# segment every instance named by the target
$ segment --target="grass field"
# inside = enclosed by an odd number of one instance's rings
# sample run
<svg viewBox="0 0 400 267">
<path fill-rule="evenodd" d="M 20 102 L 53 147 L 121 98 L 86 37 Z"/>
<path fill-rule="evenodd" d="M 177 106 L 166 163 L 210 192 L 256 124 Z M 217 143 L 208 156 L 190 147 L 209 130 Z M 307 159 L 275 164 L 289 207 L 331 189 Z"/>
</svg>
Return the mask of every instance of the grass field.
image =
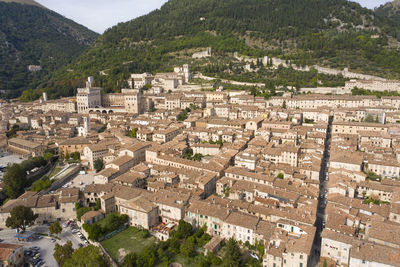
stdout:
<svg viewBox="0 0 400 267">
<path fill-rule="evenodd" d="M 63 168 L 57 167 L 53 168 L 53 169 L 49 175 L 49 179 L 50 178 L 54 176 L 59 173 L 62 169 Z"/>
<path fill-rule="evenodd" d="M 102 241 L 101 243 L 104 247 L 117 262 L 121 262 L 126 254 L 133 252 L 140 253 L 144 247 L 145 247 L 156 241 L 155 237 L 143 238 L 143 232 L 133 227 L 130 227 L 125 230 L 119 233 L 111 238 L 107 240 Z"/>
</svg>

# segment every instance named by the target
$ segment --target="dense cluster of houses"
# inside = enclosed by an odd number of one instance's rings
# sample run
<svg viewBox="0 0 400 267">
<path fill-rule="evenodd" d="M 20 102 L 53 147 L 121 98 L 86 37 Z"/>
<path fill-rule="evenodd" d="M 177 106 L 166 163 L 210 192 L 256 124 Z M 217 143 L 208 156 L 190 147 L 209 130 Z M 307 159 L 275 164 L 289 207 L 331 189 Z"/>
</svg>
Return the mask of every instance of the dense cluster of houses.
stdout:
<svg viewBox="0 0 400 267">
<path fill-rule="evenodd" d="M 8 201 L 0 210 L 0 224 L 4 224 L 10 210 L 16 205 L 27 205 L 40 215 L 39 222 L 69 219 L 75 217 L 75 201 L 91 207 L 101 201 L 101 211 L 84 215 L 83 223 L 92 223 L 102 218 L 101 214 L 116 211 L 129 215 L 131 225 L 152 231 L 161 240 L 168 239 L 168 232 L 159 225 L 173 225 L 183 218 L 197 228 L 205 226 L 210 235 L 225 238 L 234 238 L 244 243 L 255 244 L 263 241 L 265 248 L 263 266 L 308 266 L 318 257 L 329 265 L 358 266 L 362 263 L 371 266 L 400 266 L 400 142 L 400 97 L 390 97 L 319 95 L 303 95 L 274 97 L 267 100 L 239 91 L 189 91 L 174 93 L 142 92 L 140 88 L 133 89 L 140 109 L 127 109 L 123 112 L 102 112 L 101 107 L 82 108 L 83 94 L 92 92 L 91 80 L 86 89 L 78 92 L 78 99 L 65 99 L 27 103 L 2 103 L 0 117 L 0 135 L 18 125 L 17 138 L 9 139 L 4 148 L 27 157 L 39 155 L 47 148 L 56 149 L 61 156 L 78 152 L 83 166 L 92 170 L 97 159 L 104 161 L 104 169 L 93 175 L 93 183 L 83 189 L 65 188 L 44 196 L 29 192 L 14 200 Z M 327 148 L 331 154 L 326 172 L 328 179 L 326 192 L 320 192 L 321 167 Z M 315 224 L 318 215 L 324 220 L 321 249 L 314 241 L 318 233 Z M 144 74 L 132 76 L 133 84 L 142 83 L 152 82 L 155 78 Z M 325 212 L 321 213 L 318 208 L 321 196 L 326 194 Z M 329 130 L 331 136 L 330 146 L 325 146 Z M 194 155 L 201 155 L 196 161 Z"/>
</svg>

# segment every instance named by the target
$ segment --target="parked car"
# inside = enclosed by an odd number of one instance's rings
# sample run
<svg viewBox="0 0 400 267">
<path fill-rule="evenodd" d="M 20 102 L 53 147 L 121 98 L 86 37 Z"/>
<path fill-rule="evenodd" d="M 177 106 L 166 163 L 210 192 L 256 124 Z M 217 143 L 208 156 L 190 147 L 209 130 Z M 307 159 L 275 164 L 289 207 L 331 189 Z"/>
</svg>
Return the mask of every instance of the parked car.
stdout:
<svg viewBox="0 0 400 267">
<path fill-rule="evenodd" d="M 259 260 L 259 259 L 258 255 L 254 254 L 256 253 L 250 252 L 250 256 L 258 260 Z"/>
</svg>

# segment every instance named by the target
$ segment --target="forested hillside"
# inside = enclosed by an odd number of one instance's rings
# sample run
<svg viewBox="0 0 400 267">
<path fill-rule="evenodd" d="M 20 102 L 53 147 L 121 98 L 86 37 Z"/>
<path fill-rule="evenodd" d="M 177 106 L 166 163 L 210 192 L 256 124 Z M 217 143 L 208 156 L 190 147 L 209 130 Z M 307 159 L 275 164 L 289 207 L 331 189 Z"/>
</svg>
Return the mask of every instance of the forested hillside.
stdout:
<svg viewBox="0 0 400 267">
<path fill-rule="evenodd" d="M 377 9 L 376 8 L 376 13 L 383 17 L 387 17 L 392 20 L 394 26 L 399 27 L 400 25 L 400 0 L 395 0 L 393 1 L 381 6 Z M 400 29 L 398 29 L 399 30 L 400 32 Z"/>
<path fill-rule="evenodd" d="M 55 70 L 69 63 L 78 56 L 93 43 L 97 36 L 97 34 L 78 24 L 56 13 L 44 8 L 32 1 L 25 0 L 20 2 L 27 4 L 0 1 L 0 91 L 3 96 L 13 97 L 17 96 L 24 90 L 37 87 L 51 73 Z M 28 65 L 40 65 L 43 71 L 33 72 L 28 72 Z"/>
<path fill-rule="evenodd" d="M 289 60 L 299 65 L 307 65 L 318 64 L 342 69 L 347 67 L 351 70 L 392 78 L 400 78 L 400 55 L 395 46 L 400 38 L 399 29 L 392 20 L 371 10 L 363 8 L 358 4 L 344 0 L 170 0 L 160 9 L 126 23 L 120 23 L 104 33 L 88 51 L 67 67 L 56 72 L 50 82 L 42 86 L 53 96 L 73 94 L 73 89 L 70 85 L 89 75 L 96 75 L 102 86 L 112 91 L 124 85 L 123 81 L 128 77 L 129 73 L 148 71 L 152 72 L 169 70 L 181 51 L 190 60 L 190 53 L 196 48 L 211 46 L 216 55 L 230 56 L 234 51 L 253 56 L 273 55 Z M 98 75 L 101 70 L 108 75 L 102 76 Z"/>
</svg>

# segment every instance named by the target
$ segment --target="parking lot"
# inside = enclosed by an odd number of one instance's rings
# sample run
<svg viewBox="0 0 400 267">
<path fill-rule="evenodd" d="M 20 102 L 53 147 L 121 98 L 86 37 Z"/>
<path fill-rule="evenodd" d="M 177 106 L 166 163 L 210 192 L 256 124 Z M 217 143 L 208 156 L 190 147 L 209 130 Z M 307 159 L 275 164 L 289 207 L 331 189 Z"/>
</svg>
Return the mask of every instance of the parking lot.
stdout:
<svg viewBox="0 0 400 267">
<path fill-rule="evenodd" d="M 59 239 L 53 239 L 52 237 L 35 235 L 37 236 L 33 240 L 24 242 L 19 242 L 15 237 L 16 232 L 15 229 L 7 229 L 0 231 L 0 238 L 2 243 L 22 244 L 24 247 L 24 251 L 31 251 L 29 255 L 25 254 L 26 262 L 32 262 L 33 258 L 32 257 L 36 251 L 41 254 L 39 258 L 45 263 L 40 266 L 49 266 L 47 267 L 59 266 L 53 256 L 55 244 L 57 243 L 63 245 L 67 242 L 71 241 L 74 249 L 78 249 L 80 247 L 84 245 L 84 241 L 80 239 L 76 232 L 74 235 L 72 232 L 73 229 L 69 226 L 65 226 L 67 227 L 63 227 L 62 233 L 59 235 Z M 32 231 L 32 232 L 45 234 L 48 233 L 48 225 L 40 225 L 27 229 L 27 231 Z M 31 248 L 33 247 L 37 247 L 37 250 Z"/>
<path fill-rule="evenodd" d="M 0 152 L 0 156 L 3 156 L 1 157 L 0 158 L 0 166 L 4 166 L 5 168 L 8 164 L 19 163 L 20 163 L 24 160 L 13 154 L 9 154 L 6 152 Z"/>
<path fill-rule="evenodd" d="M 5 167 L 7 167 L 8 164 L 20 163 L 20 162 L 24 161 L 18 157 L 18 156 L 10 154 L 8 154 L 5 152 L 0 152 L 0 180 L 2 180 L 4 176 L 4 171 L 6 170 L 2 168 Z"/>
<path fill-rule="evenodd" d="M 13 229 L 7 229 L 0 231 L 0 237 L 3 243 L 19 244 L 24 246 L 24 251 L 28 250 L 33 247 L 39 247 L 38 252 L 40 253 L 40 257 L 44 262 L 43 266 L 53 267 L 58 265 L 53 256 L 55 242 L 51 242 L 51 238 L 47 237 L 40 237 L 40 239 L 36 238 L 32 241 L 20 242 L 14 237 L 17 232 Z M 29 255 L 26 259 L 27 263 L 30 259 Z"/>
<path fill-rule="evenodd" d="M 87 185 L 91 184 L 95 181 L 94 180 L 95 173 L 89 173 L 85 174 L 79 174 L 68 183 L 67 182 L 67 187 L 74 188 L 78 188 L 82 189 L 83 188 Z"/>
</svg>

